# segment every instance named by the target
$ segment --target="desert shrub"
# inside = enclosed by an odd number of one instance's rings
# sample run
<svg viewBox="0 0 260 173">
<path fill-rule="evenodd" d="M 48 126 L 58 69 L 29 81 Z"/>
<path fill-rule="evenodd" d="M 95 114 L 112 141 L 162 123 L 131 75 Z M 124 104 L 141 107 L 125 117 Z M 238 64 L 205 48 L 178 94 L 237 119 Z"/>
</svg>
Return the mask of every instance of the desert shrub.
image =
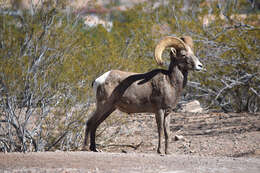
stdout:
<svg viewBox="0 0 260 173">
<path fill-rule="evenodd" d="M 86 106 L 82 106 L 82 110 L 74 111 L 73 115 L 69 116 L 72 105 L 80 105 L 83 99 L 88 106 L 88 99 L 83 98 L 87 86 L 83 86 L 79 84 L 77 73 L 71 72 L 71 66 L 67 68 L 66 64 L 71 57 L 78 58 L 72 55 L 77 53 L 76 48 L 79 48 L 78 43 L 78 39 L 82 40 L 81 30 L 82 28 L 78 18 L 69 13 L 65 14 L 58 9 L 53 7 L 50 0 L 49 4 L 43 3 L 41 8 L 37 9 L 33 9 L 34 13 L 28 10 L 21 11 L 17 11 L 10 9 L 1 9 L 0 24 L 1 22 L 0 65 L 0 128 L 0 136 L 1 150 L 8 151 L 36 151 L 50 149 L 53 142 L 58 138 L 66 133 L 66 138 L 75 127 L 75 123 L 82 125 L 82 112 L 86 111 Z M 60 132 L 53 135 L 47 127 L 51 126 Z M 55 121 L 60 120 L 66 117 L 65 121 Z M 58 108 L 64 111 L 57 112 Z M 75 32 L 81 33 L 74 35 Z"/>
</svg>

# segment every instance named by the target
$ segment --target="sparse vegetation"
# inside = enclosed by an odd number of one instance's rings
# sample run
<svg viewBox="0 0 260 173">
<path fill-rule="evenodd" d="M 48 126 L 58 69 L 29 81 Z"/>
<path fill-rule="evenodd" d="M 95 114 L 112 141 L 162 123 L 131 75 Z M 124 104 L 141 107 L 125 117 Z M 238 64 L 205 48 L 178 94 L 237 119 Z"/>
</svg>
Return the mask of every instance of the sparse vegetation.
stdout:
<svg viewBox="0 0 260 173">
<path fill-rule="evenodd" d="M 222 2 L 201 0 L 190 2 L 191 8 L 184 10 L 182 1 L 165 3 L 155 8 L 152 2 L 140 4 L 126 11 L 112 11 L 110 17 L 113 22 L 113 27 L 110 33 L 100 25 L 95 28 L 85 28 L 82 17 L 66 9 L 66 1 L 46 1 L 38 6 L 33 6 L 29 9 L 18 10 L 4 4 L 0 9 L 0 150 L 9 152 L 14 151 L 40 151 L 60 149 L 65 150 L 77 149 L 83 144 L 84 121 L 93 108 L 90 106 L 93 102 L 91 83 L 97 76 L 111 69 L 119 69 L 127 71 L 144 72 L 155 68 L 156 64 L 153 59 L 154 46 L 163 36 L 171 34 L 176 36 L 191 35 L 195 43 L 194 51 L 207 66 L 207 72 L 198 74 L 192 74 L 187 91 L 183 96 L 183 101 L 194 99 L 199 99 L 205 108 L 229 112 L 259 112 L 260 104 L 260 80 L 259 76 L 260 70 L 260 38 L 259 9 L 245 0 L 236 1 L 231 0 Z M 208 21 L 207 25 L 203 24 L 205 17 Z M 243 18 L 238 17 L 243 14 Z"/>
</svg>

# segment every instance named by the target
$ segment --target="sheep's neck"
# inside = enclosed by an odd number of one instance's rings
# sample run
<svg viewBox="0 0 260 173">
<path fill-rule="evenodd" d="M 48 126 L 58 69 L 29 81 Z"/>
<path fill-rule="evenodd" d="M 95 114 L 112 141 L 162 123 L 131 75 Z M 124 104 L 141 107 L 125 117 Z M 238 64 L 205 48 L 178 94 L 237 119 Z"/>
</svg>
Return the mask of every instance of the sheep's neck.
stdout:
<svg viewBox="0 0 260 173">
<path fill-rule="evenodd" d="M 181 92 L 184 87 L 186 86 L 187 82 L 188 71 L 186 70 L 180 70 L 177 63 L 174 63 L 173 60 L 170 64 L 168 71 L 169 71 L 169 76 L 170 80 L 174 86 L 175 84 L 180 92 Z"/>
</svg>

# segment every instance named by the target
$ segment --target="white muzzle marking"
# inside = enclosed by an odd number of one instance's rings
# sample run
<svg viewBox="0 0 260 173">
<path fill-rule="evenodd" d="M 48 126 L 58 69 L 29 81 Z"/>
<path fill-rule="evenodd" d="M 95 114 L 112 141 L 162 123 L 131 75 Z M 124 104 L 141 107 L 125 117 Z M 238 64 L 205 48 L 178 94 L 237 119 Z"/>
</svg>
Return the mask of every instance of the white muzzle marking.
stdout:
<svg viewBox="0 0 260 173">
<path fill-rule="evenodd" d="M 197 57 L 196 57 L 194 62 L 195 64 L 195 70 L 200 71 L 204 70 L 203 67 L 202 63 L 199 61 Z"/>
<path fill-rule="evenodd" d="M 195 65 L 194 70 L 199 71 L 206 71 L 203 67 L 202 63 L 201 63 L 197 57 L 195 56 L 193 52 L 189 46 L 187 46 L 188 48 L 187 52 L 188 50 L 188 54 L 190 54 L 193 58 L 194 63 Z"/>
</svg>

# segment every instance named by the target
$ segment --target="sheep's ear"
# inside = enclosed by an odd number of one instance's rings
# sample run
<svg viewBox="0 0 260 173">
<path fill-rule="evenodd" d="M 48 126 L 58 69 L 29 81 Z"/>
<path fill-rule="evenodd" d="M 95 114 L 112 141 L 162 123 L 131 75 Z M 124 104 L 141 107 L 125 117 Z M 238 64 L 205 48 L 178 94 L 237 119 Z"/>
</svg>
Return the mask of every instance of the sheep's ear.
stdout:
<svg viewBox="0 0 260 173">
<path fill-rule="evenodd" d="M 171 51 L 174 57 L 176 57 L 176 49 L 172 47 L 171 46 Z"/>
<path fill-rule="evenodd" d="M 191 37 L 189 36 L 184 36 L 180 38 L 183 42 L 184 40 L 184 43 L 188 45 L 192 50 L 194 46 L 193 45 L 193 41 Z"/>
</svg>

